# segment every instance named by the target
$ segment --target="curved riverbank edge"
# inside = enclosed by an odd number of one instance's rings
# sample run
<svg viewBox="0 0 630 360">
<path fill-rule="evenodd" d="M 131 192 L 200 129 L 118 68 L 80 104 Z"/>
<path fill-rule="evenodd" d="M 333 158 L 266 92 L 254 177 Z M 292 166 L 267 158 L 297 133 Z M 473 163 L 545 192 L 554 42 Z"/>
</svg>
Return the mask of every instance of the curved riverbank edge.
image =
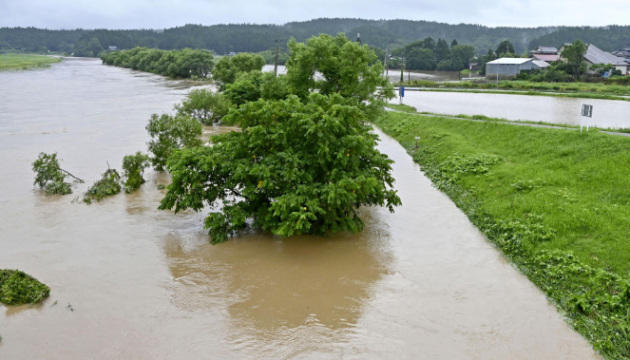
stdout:
<svg viewBox="0 0 630 360">
<path fill-rule="evenodd" d="M 557 227 L 575 225 L 561 224 L 565 212 L 571 214 L 573 207 L 583 207 L 592 199 L 571 197 L 579 188 L 566 188 L 560 193 L 573 198 L 568 208 L 554 214 L 555 203 L 565 198 L 545 198 L 548 204 L 536 203 L 540 196 L 544 197 L 558 186 L 563 187 L 570 174 L 559 174 L 556 178 L 526 181 L 532 171 L 540 176 L 554 175 L 553 171 L 542 166 L 534 153 L 539 145 L 533 144 L 527 149 L 518 149 L 519 145 L 538 137 L 552 138 L 566 136 L 599 137 L 592 140 L 604 144 L 607 138 L 598 134 L 580 134 L 573 132 L 559 132 L 555 129 L 540 129 L 525 127 L 505 127 L 500 123 L 474 122 L 396 113 L 390 113 L 376 121 L 374 125 L 399 142 L 437 188 L 447 195 L 467 215 L 470 220 L 507 259 L 545 293 L 568 323 L 591 343 L 593 347 L 608 359 L 628 359 L 630 355 L 630 279 L 614 272 L 624 267 L 616 256 L 623 257 L 617 250 L 612 250 L 618 243 L 600 246 L 603 239 L 582 239 L 591 232 L 585 230 L 580 236 L 580 245 L 572 246 L 570 237 L 576 231 L 561 234 L 565 237 L 558 240 L 556 231 L 549 227 L 550 222 Z M 512 147 L 512 153 L 504 155 L 504 163 L 488 161 L 500 146 Z M 615 237 L 621 229 L 612 229 L 601 236 L 608 238 Z M 526 179 L 509 185 L 515 176 L 521 176 Z M 592 226 L 595 230 L 606 221 L 599 220 Z M 588 249 L 576 254 L 570 251 L 581 247 Z M 584 260 L 589 252 L 591 256 L 590 263 Z M 521 132 L 521 139 L 515 139 L 513 135 Z M 533 158 L 523 165 L 523 157 Z M 549 184 L 546 180 L 555 180 L 559 184 Z M 555 216 L 554 220 L 535 220 Z M 495 147 L 487 144 L 501 143 Z M 473 171 L 465 169 L 474 165 Z M 567 151 L 563 146 L 558 152 Z M 615 142 L 628 140 L 618 138 Z M 611 251 L 616 253 L 603 256 Z"/>
</svg>

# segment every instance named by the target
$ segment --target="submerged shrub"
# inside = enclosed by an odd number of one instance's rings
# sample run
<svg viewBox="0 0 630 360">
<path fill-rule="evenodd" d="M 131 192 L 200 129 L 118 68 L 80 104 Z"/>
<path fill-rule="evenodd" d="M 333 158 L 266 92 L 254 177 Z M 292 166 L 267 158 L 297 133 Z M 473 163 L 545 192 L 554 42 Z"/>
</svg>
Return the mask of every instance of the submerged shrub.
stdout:
<svg viewBox="0 0 630 360">
<path fill-rule="evenodd" d="M 7 305 L 17 306 L 25 304 L 34 304 L 40 302 L 49 296 L 50 290 L 48 287 L 32 277 L 19 270 L 0 270 L 0 302 Z"/>
<path fill-rule="evenodd" d="M 138 189 L 145 181 L 142 176 L 145 168 L 149 166 L 149 156 L 141 153 L 142 152 L 138 152 L 134 155 L 128 155 L 124 157 L 123 162 L 123 174 L 126 179 L 124 185 L 124 189 L 127 194 L 132 193 Z"/>
<path fill-rule="evenodd" d="M 105 197 L 115 195 L 121 192 L 121 186 L 120 182 L 121 178 L 118 172 L 114 169 L 108 169 L 103 175 L 101 179 L 94 183 L 92 187 L 88 188 L 87 192 L 85 193 L 84 202 L 91 204 L 92 200 L 95 200 L 99 202 Z"/>
<path fill-rule="evenodd" d="M 199 121 L 204 124 L 209 125 L 220 121 L 229 111 L 233 106 L 231 102 L 221 93 L 216 92 L 206 89 L 196 89 L 191 91 L 183 102 L 175 106 L 175 110 L 177 110 L 178 115 L 189 116 Z"/>
<path fill-rule="evenodd" d="M 173 150 L 185 147 L 194 147 L 201 146 L 202 142 L 199 138 L 202 133 L 202 126 L 198 121 L 188 116 L 179 115 L 173 116 L 166 114 L 159 116 L 153 113 L 146 128 L 152 140 L 148 144 L 148 149 L 153 155 L 150 159 L 156 171 L 163 171 L 170 156 Z"/>
<path fill-rule="evenodd" d="M 68 176 L 75 178 L 78 182 L 84 182 L 68 172 L 60 168 L 59 161 L 56 153 L 48 154 L 41 152 L 36 161 L 32 163 L 32 168 L 36 175 L 34 184 L 45 190 L 47 195 L 52 195 L 57 194 L 64 195 L 72 193 L 71 184 L 64 181 Z"/>
</svg>

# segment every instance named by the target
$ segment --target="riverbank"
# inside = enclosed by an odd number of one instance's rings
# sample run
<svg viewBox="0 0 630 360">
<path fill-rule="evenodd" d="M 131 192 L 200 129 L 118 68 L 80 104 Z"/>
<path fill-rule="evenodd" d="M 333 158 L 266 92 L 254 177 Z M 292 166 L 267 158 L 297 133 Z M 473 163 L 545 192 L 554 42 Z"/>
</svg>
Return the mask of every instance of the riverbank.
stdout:
<svg viewBox="0 0 630 360">
<path fill-rule="evenodd" d="M 43 67 L 50 66 L 50 64 L 57 63 L 63 61 L 59 58 L 55 58 L 41 55 L 33 55 L 11 54 L 0 54 L 0 71 L 5 70 L 15 70 L 26 69 L 36 67 Z"/>
<path fill-rule="evenodd" d="M 593 83 L 554 83 L 508 80 L 510 81 L 501 81 L 498 83 L 490 81 L 483 83 L 467 81 L 459 82 L 438 82 L 426 80 L 413 80 L 411 81 L 399 82 L 394 85 L 399 86 L 429 88 L 451 89 L 472 90 L 498 90 L 517 91 L 515 90 L 547 93 L 551 92 L 564 93 L 581 93 L 604 94 L 622 96 L 630 96 L 630 86 L 617 84 Z"/>
<path fill-rule="evenodd" d="M 630 284 L 628 280 L 630 250 L 627 246 L 628 219 L 630 215 L 630 199 L 626 193 L 630 183 L 630 139 L 593 132 L 584 133 L 554 129 L 522 127 L 494 122 L 473 122 L 398 113 L 389 113 L 375 123 L 386 133 L 394 137 L 404 146 L 437 188 L 445 192 L 481 231 L 526 275 L 547 294 L 572 326 L 589 340 L 593 346 L 609 359 L 624 359 L 630 357 Z M 416 136 L 420 137 L 418 150 L 414 149 Z"/>
<path fill-rule="evenodd" d="M 483 122 L 497 122 L 514 125 L 540 127 L 560 129 L 582 130 L 586 129 L 590 131 L 597 131 L 613 135 L 630 136 L 630 128 L 598 128 L 591 126 L 591 129 L 574 125 L 552 123 L 540 121 L 512 120 L 488 117 L 483 115 L 468 115 L 460 114 L 455 116 L 451 115 L 433 113 L 429 112 L 418 112 L 416 108 L 405 104 L 395 104 L 389 103 L 386 107 L 395 111 L 418 115 L 451 119 L 476 121 Z"/>
<path fill-rule="evenodd" d="M 520 95 L 531 96 L 561 97 L 566 98 L 598 99 L 599 100 L 611 100 L 626 101 L 630 102 L 630 95 L 619 96 L 603 93 L 576 92 L 572 93 L 564 92 L 541 91 L 527 90 L 494 90 L 490 89 L 486 90 L 476 90 L 464 87 L 459 87 L 451 86 L 448 88 L 443 88 L 440 86 L 439 88 L 423 87 L 408 87 L 404 89 L 407 91 L 419 91 L 440 92 L 463 93 L 486 94 Z M 455 83 L 449 83 L 450 86 Z M 460 85 L 465 83 L 456 83 Z"/>
</svg>

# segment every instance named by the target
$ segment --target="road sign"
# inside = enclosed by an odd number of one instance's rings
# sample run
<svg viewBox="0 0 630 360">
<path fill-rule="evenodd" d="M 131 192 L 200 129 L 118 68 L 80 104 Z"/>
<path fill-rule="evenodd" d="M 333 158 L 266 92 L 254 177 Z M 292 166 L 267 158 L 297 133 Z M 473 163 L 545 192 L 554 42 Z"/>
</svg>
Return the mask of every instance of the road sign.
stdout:
<svg viewBox="0 0 630 360">
<path fill-rule="evenodd" d="M 403 87 L 399 87 L 399 89 L 400 97 L 404 97 L 405 95 L 405 88 Z"/>
<path fill-rule="evenodd" d="M 583 104 L 581 113 L 582 117 L 584 117 L 588 118 L 587 123 L 587 131 L 589 130 L 590 126 L 590 118 L 592 118 L 593 110 L 593 105 Z M 582 133 L 583 125 L 583 119 L 581 122 L 581 126 L 580 130 Z"/>
</svg>

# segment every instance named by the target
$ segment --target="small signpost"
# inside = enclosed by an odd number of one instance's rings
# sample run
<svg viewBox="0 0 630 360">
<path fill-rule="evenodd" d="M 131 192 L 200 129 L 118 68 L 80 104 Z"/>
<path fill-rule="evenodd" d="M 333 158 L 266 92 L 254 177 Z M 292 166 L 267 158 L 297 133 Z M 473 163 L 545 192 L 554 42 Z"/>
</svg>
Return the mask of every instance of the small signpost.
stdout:
<svg viewBox="0 0 630 360">
<path fill-rule="evenodd" d="M 581 127 L 580 129 L 582 133 L 583 128 L 584 118 L 587 118 L 587 131 L 589 131 L 590 125 L 590 119 L 592 118 L 593 110 L 593 105 L 583 104 L 582 106 L 582 110 L 581 114 L 583 118 L 581 121 Z"/>
<path fill-rule="evenodd" d="M 400 102 L 401 106 L 403 103 L 403 99 L 405 95 L 404 96 L 405 92 L 405 88 L 402 86 L 399 87 L 399 94 Z"/>
</svg>

